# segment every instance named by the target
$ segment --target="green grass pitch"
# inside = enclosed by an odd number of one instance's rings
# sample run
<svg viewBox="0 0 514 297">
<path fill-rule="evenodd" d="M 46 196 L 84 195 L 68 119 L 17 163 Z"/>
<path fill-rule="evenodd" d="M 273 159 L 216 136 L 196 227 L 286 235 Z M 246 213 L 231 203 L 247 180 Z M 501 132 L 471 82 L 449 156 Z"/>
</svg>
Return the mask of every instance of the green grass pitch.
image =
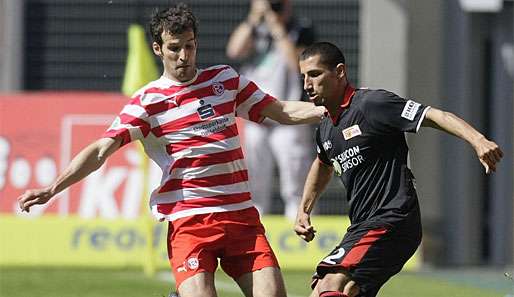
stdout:
<svg viewBox="0 0 514 297">
<path fill-rule="evenodd" d="M 174 286 L 168 271 L 158 273 L 156 277 L 147 277 L 138 269 L 133 268 L 123 269 L 50 268 L 38 268 L 0 267 L 0 297 L 25 297 L 29 296 L 48 297 L 148 297 L 167 297 L 169 292 Z M 447 281 L 443 277 L 405 272 L 400 274 L 389 281 L 378 295 L 382 297 L 480 297 L 502 297 L 509 293 L 510 289 L 508 281 L 499 277 L 505 288 L 479 288 L 460 283 Z M 310 271 L 291 271 L 285 270 L 284 275 L 289 297 L 307 296 L 311 293 L 309 287 Z M 238 297 L 243 296 L 233 281 L 220 272 L 216 275 L 218 292 L 220 297 Z"/>
</svg>

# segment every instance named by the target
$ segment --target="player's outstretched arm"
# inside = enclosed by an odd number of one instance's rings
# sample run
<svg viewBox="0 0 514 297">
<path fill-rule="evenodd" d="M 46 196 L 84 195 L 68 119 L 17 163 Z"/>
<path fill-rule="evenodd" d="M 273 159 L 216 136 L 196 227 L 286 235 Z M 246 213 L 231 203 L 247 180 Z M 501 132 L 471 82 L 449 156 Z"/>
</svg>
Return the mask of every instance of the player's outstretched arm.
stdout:
<svg viewBox="0 0 514 297">
<path fill-rule="evenodd" d="M 452 113 L 443 111 L 435 108 L 430 108 L 427 112 L 422 124 L 424 126 L 432 127 L 449 133 L 465 140 L 474 148 L 480 161 L 484 167 L 487 174 L 496 171 L 496 164 L 500 161 L 504 154 L 495 142 L 489 140 L 470 125 L 468 123 Z"/>
<path fill-rule="evenodd" d="M 315 106 L 313 103 L 300 101 L 282 101 L 276 100 L 265 107 L 261 112 L 261 116 L 267 117 L 280 123 L 292 125 L 297 124 L 306 124 L 319 123 L 325 112 L 325 107 L 321 106 Z"/>
<path fill-rule="evenodd" d="M 308 174 L 304 188 L 303 196 L 298 209 L 297 216 L 294 229 L 297 235 L 307 242 L 313 240 L 316 231 L 310 222 L 310 214 L 316 202 L 330 181 L 333 173 L 333 167 L 327 165 L 323 163 L 318 159 L 315 159 Z"/>
<path fill-rule="evenodd" d="M 51 185 L 45 188 L 28 190 L 18 198 L 19 207 L 24 211 L 29 212 L 31 206 L 38 204 L 43 204 L 49 201 L 55 195 L 77 182 L 81 180 L 92 172 L 99 168 L 111 154 L 115 152 L 119 148 L 121 143 L 121 139 L 105 138 L 101 138 L 86 147 L 78 154 L 75 157 L 64 171 Z"/>
</svg>

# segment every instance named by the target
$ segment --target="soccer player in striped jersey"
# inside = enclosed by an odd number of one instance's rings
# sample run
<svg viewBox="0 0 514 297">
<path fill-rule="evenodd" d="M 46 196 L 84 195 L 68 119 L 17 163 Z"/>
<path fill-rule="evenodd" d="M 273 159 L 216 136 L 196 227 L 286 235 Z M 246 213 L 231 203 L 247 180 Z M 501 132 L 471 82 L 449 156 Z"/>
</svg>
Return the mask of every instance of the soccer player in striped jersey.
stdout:
<svg viewBox="0 0 514 297">
<path fill-rule="evenodd" d="M 148 84 L 136 92 L 101 139 L 88 146 L 77 155 L 66 170 L 47 188 L 28 191 L 18 198 L 21 209 L 28 212 L 32 205 L 46 203 L 52 197 L 100 167 L 110 155 L 122 146 L 136 140 L 142 142 L 149 157 L 159 165 L 163 173 L 160 186 L 152 192 L 150 204 L 152 213 L 161 221 L 168 220 L 168 252 L 180 297 L 215 296 L 214 275 L 219 259 L 222 269 L 237 282 L 246 296 L 286 297 L 285 289 L 276 258 L 265 236 L 263 227 L 249 194 L 248 177 L 235 120 L 238 116 L 258 123 L 267 117 L 283 124 L 302 124 L 319 122 L 326 109 L 306 102 L 292 101 L 280 101 L 263 92 L 252 82 L 241 76 L 229 66 L 220 65 L 198 70 L 196 66 L 197 44 L 197 22 L 190 9 L 182 3 L 171 8 L 156 12 L 149 23 L 153 40 L 152 47 L 155 54 L 161 58 L 164 70 L 162 77 Z"/>
<path fill-rule="evenodd" d="M 503 154 L 497 144 L 490 141 L 463 120 L 452 114 L 398 96 L 385 90 L 355 89 L 348 83 L 344 55 L 334 44 L 323 42 L 311 45 L 300 56 L 300 67 L 304 80 L 304 87 L 313 103 L 326 107 L 330 116 L 323 119 L 316 132 L 318 158 L 313 162 L 304 189 L 303 197 L 298 210 L 295 228 L 296 233 L 307 242 L 313 239 L 315 231 L 310 222 L 310 212 L 334 173 L 339 176 L 347 191 L 346 197 L 349 202 L 349 216 L 351 224 L 339 245 L 318 264 L 313 281 L 314 290 L 311 297 L 375 297 L 383 284 L 392 276 L 399 272 L 407 260 L 413 255 L 421 240 L 421 219 L 414 178 L 407 164 L 408 149 L 404 133 L 418 131 L 421 126 L 430 126 L 461 138 L 472 145 L 487 174 L 494 171 Z"/>
</svg>

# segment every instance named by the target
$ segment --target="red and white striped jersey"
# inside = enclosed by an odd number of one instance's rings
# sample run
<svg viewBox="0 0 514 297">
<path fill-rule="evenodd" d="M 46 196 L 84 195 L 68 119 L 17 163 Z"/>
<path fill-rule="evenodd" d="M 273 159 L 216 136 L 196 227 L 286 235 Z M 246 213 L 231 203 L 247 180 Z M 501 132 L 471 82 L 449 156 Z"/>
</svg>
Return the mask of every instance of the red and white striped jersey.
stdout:
<svg viewBox="0 0 514 297">
<path fill-rule="evenodd" d="M 221 65 L 197 71 L 196 77 L 188 82 L 181 83 L 162 77 L 139 89 L 102 137 L 121 137 L 123 145 L 135 140 L 141 140 L 148 156 L 158 164 L 163 173 L 160 186 L 153 191 L 150 201 L 151 212 L 159 219 L 173 220 L 192 215 L 245 209 L 253 206 L 249 190 L 247 170 L 236 125 L 236 116 L 257 122 L 262 121 L 261 110 L 276 99 L 261 91 L 253 82 L 241 76 L 229 66 Z"/>
</svg>

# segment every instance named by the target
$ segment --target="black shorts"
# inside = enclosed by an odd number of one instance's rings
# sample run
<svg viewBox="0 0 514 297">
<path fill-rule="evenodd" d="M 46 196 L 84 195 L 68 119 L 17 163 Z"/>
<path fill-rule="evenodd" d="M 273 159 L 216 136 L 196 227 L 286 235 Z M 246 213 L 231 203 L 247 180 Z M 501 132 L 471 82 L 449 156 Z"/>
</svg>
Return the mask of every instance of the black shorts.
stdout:
<svg viewBox="0 0 514 297">
<path fill-rule="evenodd" d="M 414 254 L 421 240 L 421 225 L 419 217 L 419 212 L 415 212 L 402 222 L 394 225 L 385 223 L 372 222 L 360 224 L 354 228 L 350 227 L 339 245 L 326 257 L 318 264 L 313 279 L 312 288 L 314 288 L 318 280 L 324 277 L 328 273 L 344 270 L 360 287 L 359 297 L 372 297 L 376 296 L 381 286 L 391 277 L 399 272 L 410 257 Z"/>
</svg>

